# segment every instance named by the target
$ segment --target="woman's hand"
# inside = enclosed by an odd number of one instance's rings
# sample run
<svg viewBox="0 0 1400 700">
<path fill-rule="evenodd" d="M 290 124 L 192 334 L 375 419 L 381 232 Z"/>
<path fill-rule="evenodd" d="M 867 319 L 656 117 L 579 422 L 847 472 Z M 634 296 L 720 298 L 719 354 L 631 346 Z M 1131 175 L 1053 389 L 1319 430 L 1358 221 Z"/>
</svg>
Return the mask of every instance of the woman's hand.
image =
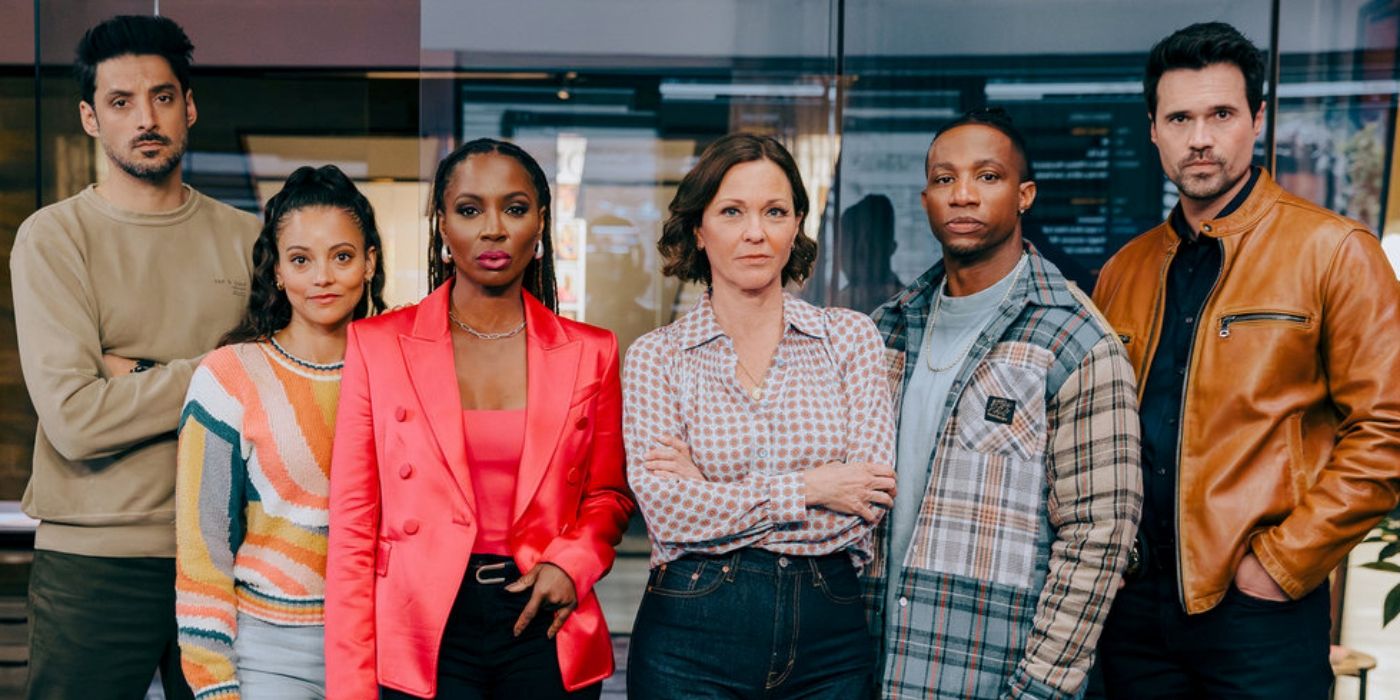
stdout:
<svg viewBox="0 0 1400 700">
<path fill-rule="evenodd" d="M 534 619 L 542 607 L 553 611 L 554 619 L 547 632 L 547 637 L 552 639 L 578 605 L 575 586 L 569 575 L 556 565 L 548 562 L 541 562 L 530 571 L 505 587 L 508 592 L 517 593 L 533 588 L 530 599 L 514 626 L 513 634 L 518 637 Z"/>
<path fill-rule="evenodd" d="M 892 507 L 896 486 L 895 474 L 892 468 L 886 465 L 867 463 L 847 463 L 832 462 L 803 473 L 806 502 L 809 507 L 820 506 L 841 513 L 859 516 L 869 523 L 874 523 L 878 518 L 873 506 L 878 505 L 888 508 Z"/>
<path fill-rule="evenodd" d="M 654 475 L 664 479 L 688 479 L 704 481 L 705 477 L 692 460 L 690 448 L 687 443 L 674 436 L 666 436 L 659 439 L 661 445 L 650 449 L 643 456 L 643 466 Z"/>
</svg>

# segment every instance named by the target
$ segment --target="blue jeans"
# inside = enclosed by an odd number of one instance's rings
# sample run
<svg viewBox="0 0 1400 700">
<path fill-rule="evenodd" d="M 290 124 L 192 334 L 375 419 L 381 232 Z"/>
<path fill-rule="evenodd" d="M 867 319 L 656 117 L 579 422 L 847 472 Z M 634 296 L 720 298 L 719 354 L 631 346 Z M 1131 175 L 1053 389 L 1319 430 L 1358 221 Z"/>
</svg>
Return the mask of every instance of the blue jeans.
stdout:
<svg viewBox="0 0 1400 700">
<path fill-rule="evenodd" d="M 642 700 L 824 698 L 847 700 L 869 697 L 873 684 L 875 640 L 869 635 L 857 572 L 845 552 L 819 557 L 782 556 L 757 549 L 746 549 L 719 556 L 690 555 L 653 569 L 633 629 L 627 671 L 628 696 Z"/>
</svg>

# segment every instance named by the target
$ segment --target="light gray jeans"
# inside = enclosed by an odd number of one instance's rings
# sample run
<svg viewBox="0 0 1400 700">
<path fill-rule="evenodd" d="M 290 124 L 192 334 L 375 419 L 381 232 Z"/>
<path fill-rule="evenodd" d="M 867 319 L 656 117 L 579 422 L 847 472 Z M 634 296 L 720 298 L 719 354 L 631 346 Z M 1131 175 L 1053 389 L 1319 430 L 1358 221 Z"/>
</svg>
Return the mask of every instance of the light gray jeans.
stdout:
<svg viewBox="0 0 1400 700">
<path fill-rule="evenodd" d="M 238 659 L 238 675 L 242 699 L 247 700 L 325 700 L 324 626 L 280 626 L 239 614 L 237 635 L 234 646 Z"/>
</svg>

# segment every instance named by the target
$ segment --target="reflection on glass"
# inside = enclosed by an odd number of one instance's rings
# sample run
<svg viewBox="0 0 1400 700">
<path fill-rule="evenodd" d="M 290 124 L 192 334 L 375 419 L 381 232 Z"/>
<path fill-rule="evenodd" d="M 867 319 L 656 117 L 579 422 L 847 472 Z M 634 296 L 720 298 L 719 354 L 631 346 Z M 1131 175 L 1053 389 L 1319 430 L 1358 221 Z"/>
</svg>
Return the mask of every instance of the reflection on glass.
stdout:
<svg viewBox="0 0 1400 700">
<path fill-rule="evenodd" d="M 775 135 L 794 153 L 815 207 L 804 228 L 814 238 L 822 229 L 826 199 L 834 184 L 839 139 L 835 129 L 834 46 L 828 41 L 835 4 L 826 0 L 787 0 L 771 3 L 723 1 L 701 5 L 671 0 L 649 4 L 646 14 L 636 14 L 628 3 L 545 3 L 531 9 L 485 2 L 471 29 L 443 32 L 454 13 L 449 3 L 429 2 L 423 5 L 424 68 L 452 76 L 452 99 L 425 107 L 425 124 L 453 123 L 452 141 L 488 136 L 513 140 L 535 156 L 550 176 L 556 199 L 555 231 L 562 312 L 615 331 L 624 350 L 638 336 L 685 313 L 703 290 L 661 277 L 656 242 L 677 184 L 711 140 L 735 130 Z M 549 21 L 538 25 L 527 21 L 546 8 Z M 599 34 L 574 32 L 578 26 L 599 27 Z"/>
<path fill-rule="evenodd" d="M 978 6 L 942 0 L 922 3 L 854 0 L 846 6 L 847 66 L 854 79 L 844 111 L 839 198 L 842 208 L 871 195 L 884 195 L 894 204 L 897 250 L 891 269 L 907 284 L 941 256 L 930 233 L 918 196 L 924 185 L 923 159 L 936 127 L 967 110 L 987 105 L 1005 108 L 1026 136 L 1039 187 L 1036 204 L 1024 220 L 1023 235 L 1083 289 L 1091 289 L 1102 264 L 1127 241 L 1160 222 L 1177 197 L 1162 175 L 1151 137 L 1140 85 L 1148 49 L 1172 30 L 1197 21 L 1226 20 L 1267 45 L 1269 3 L 1260 1 L 1222 5 L 1191 2 L 1170 3 L 1020 2 L 995 13 Z M 844 262 L 824 269 L 844 271 Z M 844 221 L 835 238 L 845 237 Z"/>
<path fill-rule="evenodd" d="M 1372 0 L 1355 9 L 1328 2 L 1293 2 L 1280 20 L 1281 66 L 1278 95 L 1275 167 L 1279 183 L 1287 190 L 1327 208 L 1357 220 L 1379 233 L 1382 229 L 1396 115 L 1396 99 L 1400 89 L 1396 61 L 1397 40 L 1400 36 L 1400 4 L 1389 0 Z"/>
</svg>

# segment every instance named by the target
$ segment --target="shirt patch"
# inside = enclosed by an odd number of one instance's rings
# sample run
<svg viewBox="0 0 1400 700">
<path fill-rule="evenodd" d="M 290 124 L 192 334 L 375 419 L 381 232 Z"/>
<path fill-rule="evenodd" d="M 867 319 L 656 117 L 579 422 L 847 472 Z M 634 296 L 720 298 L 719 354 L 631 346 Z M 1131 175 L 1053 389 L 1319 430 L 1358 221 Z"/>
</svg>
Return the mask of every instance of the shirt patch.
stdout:
<svg viewBox="0 0 1400 700">
<path fill-rule="evenodd" d="M 1017 404 L 1015 400 L 991 395 L 987 400 L 984 419 L 993 422 L 1006 425 L 1012 425 Z"/>
</svg>

